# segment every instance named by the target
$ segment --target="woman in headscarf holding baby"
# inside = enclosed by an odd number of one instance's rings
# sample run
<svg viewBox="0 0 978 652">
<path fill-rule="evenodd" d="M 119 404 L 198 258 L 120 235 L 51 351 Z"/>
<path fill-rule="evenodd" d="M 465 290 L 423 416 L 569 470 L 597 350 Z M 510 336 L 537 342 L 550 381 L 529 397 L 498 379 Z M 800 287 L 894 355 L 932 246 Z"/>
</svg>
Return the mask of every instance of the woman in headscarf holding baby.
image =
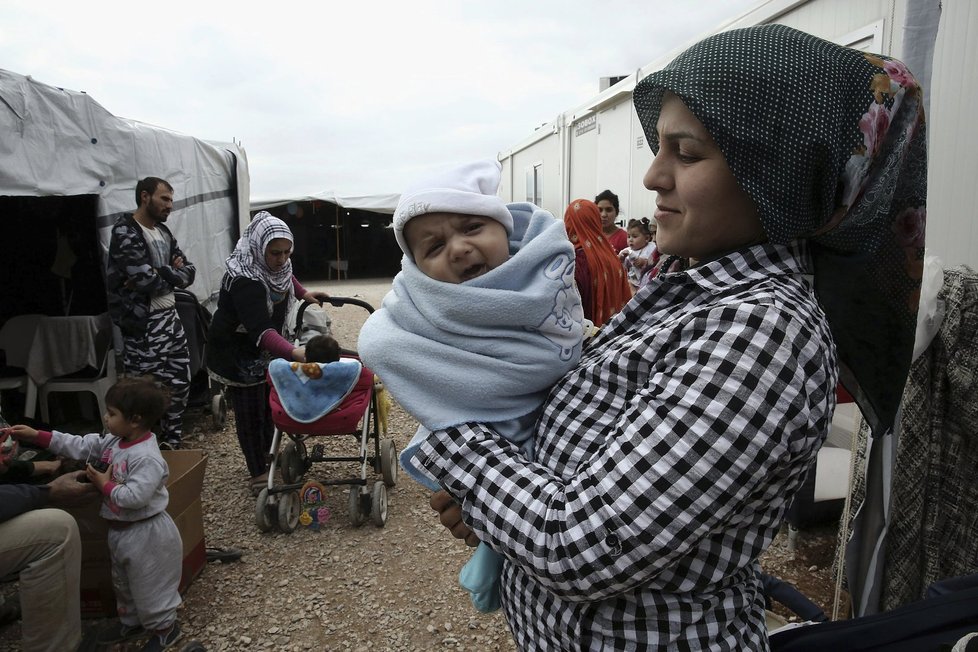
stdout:
<svg viewBox="0 0 978 652">
<path fill-rule="evenodd" d="M 831 424 L 838 379 L 855 396 L 875 435 L 885 434 L 894 423 L 911 358 L 923 248 L 926 165 L 921 90 L 906 68 L 896 61 L 848 49 L 784 26 L 770 25 L 725 32 L 705 39 L 638 83 L 632 98 L 655 158 L 643 181 L 656 195 L 657 242 L 664 253 L 692 262 L 666 268 L 602 328 L 575 368 L 554 386 L 536 427 L 534 463 L 490 429 L 471 423 L 433 433 L 418 455 L 444 490 L 430 501 L 454 536 L 484 543 L 504 557 L 501 603 L 520 649 L 609 649 L 766 650 L 768 646 L 757 560 L 773 539 Z"/>
<path fill-rule="evenodd" d="M 267 459 L 274 428 L 269 407 L 266 371 L 272 357 L 305 362 L 305 353 L 303 347 L 295 347 L 283 337 L 283 328 L 295 299 L 319 303 L 328 298 L 328 293 L 307 291 L 293 275 L 290 257 L 293 250 L 293 235 L 285 222 L 263 210 L 255 215 L 226 262 L 227 270 L 223 278 L 217 306 L 210 325 L 207 352 L 208 374 L 227 386 L 235 418 L 238 440 L 247 465 L 253 494 L 267 483 Z"/>
</svg>

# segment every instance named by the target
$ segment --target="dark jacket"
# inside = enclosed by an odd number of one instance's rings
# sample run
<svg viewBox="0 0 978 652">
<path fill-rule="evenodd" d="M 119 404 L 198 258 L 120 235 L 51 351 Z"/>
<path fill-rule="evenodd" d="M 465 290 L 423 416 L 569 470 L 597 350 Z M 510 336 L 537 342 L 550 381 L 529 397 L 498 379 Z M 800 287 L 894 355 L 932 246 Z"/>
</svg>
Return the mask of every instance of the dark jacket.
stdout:
<svg viewBox="0 0 978 652">
<path fill-rule="evenodd" d="M 176 287 L 185 288 L 193 283 L 196 271 L 194 265 L 187 260 L 169 229 L 162 222 L 155 225 L 170 241 L 169 261 L 178 255 L 184 258 L 184 266 L 178 269 L 167 264 L 157 269 L 152 266 L 147 244 L 140 227 L 131 213 L 126 213 L 118 219 L 112 229 L 106 268 L 106 285 L 109 312 L 114 323 L 127 335 L 139 335 L 146 331 L 151 296 L 161 294 Z"/>
<path fill-rule="evenodd" d="M 268 290 L 264 284 L 252 279 L 240 277 L 229 283 L 223 282 L 208 334 L 207 367 L 210 374 L 222 383 L 234 386 L 251 386 L 263 383 L 271 355 L 258 346 L 259 339 L 267 330 L 273 329 L 281 335 L 285 324 L 288 302 L 284 299 L 272 304 L 270 312 Z"/>
<path fill-rule="evenodd" d="M 12 484 L 0 486 L 0 523 L 25 512 L 44 507 L 48 504 L 49 496 L 49 488 L 43 485 Z"/>
</svg>

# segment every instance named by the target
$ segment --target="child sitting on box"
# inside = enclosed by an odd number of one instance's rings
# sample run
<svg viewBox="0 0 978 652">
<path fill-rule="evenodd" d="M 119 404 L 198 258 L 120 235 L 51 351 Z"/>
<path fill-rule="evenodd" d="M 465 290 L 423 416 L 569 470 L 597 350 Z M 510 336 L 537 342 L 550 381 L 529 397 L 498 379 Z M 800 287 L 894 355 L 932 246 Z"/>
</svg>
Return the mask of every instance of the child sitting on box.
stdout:
<svg viewBox="0 0 978 652">
<path fill-rule="evenodd" d="M 20 441 L 49 449 L 57 455 L 87 461 L 86 476 L 104 495 L 100 515 L 108 522 L 108 541 L 119 622 L 99 634 L 98 642 L 105 645 L 150 635 L 149 641 L 140 649 L 147 651 L 164 650 L 181 635 L 176 613 L 181 601 L 178 589 L 182 570 L 182 539 L 177 527 L 167 512 L 168 496 L 166 486 L 169 470 L 150 428 L 164 413 L 169 400 L 152 378 L 122 378 L 107 391 L 105 401 L 107 408 L 103 418 L 110 435 L 95 433 L 79 436 L 58 432 L 39 431 L 22 424 L 9 427 L 7 432 Z"/>
</svg>

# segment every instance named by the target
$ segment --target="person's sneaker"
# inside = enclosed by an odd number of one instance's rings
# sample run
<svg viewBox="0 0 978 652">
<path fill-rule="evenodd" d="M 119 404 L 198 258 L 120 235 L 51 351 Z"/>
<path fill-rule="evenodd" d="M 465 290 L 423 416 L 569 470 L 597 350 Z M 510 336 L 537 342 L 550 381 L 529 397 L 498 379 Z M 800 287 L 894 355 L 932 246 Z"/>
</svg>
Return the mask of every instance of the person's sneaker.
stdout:
<svg viewBox="0 0 978 652">
<path fill-rule="evenodd" d="M 178 623 L 174 622 L 169 629 L 162 632 L 159 631 L 153 632 L 147 643 L 141 648 L 141 652 L 161 652 L 166 649 L 178 640 L 181 634 L 181 631 Z"/>
<path fill-rule="evenodd" d="M 159 442 L 159 446 L 160 450 L 165 450 L 172 451 L 180 449 L 180 441 L 175 439 L 170 439 Z"/>
<path fill-rule="evenodd" d="M 145 634 L 144 628 L 140 624 L 132 625 L 126 625 L 120 621 L 116 621 L 115 623 L 100 631 L 97 637 L 97 643 L 101 645 L 126 641 L 141 637 Z"/>
</svg>

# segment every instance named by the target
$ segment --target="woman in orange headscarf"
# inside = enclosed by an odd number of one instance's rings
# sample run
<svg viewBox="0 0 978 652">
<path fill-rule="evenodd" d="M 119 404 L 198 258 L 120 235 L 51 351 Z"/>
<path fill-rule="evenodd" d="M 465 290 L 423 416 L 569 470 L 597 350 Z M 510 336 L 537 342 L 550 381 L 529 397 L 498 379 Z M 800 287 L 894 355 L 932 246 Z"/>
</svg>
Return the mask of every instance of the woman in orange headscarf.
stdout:
<svg viewBox="0 0 978 652">
<path fill-rule="evenodd" d="M 568 237 L 575 246 L 576 260 L 575 278 L 582 300 L 585 317 L 593 322 L 595 326 L 601 326 L 627 303 L 632 293 L 623 268 L 610 244 L 603 234 L 599 209 L 595 203 L 586 199 L 578 199 L 571 202 L 563 215 Z"/>
</svg>

